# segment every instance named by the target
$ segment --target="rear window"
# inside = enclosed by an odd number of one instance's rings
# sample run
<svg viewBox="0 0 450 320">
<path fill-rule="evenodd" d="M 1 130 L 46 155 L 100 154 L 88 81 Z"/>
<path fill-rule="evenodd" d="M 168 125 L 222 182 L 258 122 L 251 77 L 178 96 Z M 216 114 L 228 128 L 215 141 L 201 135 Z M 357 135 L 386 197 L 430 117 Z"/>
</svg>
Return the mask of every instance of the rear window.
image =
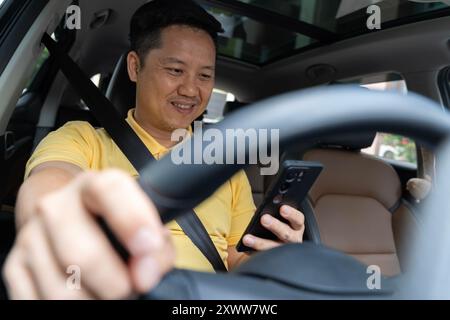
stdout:
<svg viewBox="0 0 450 320">
<path fill-rule="evenodd" d="M 222 120 L 224 116 L 224 109 L 227 102 L 235 102 L 235 96 L 231 93 L 215 88 L 212 93 L 211 97 L 206 110 L 206 113 L 203 118 L 203 122 L 208 123 L 216 123 Z"/>
<path fill-rule="evenodd" d="M 404 136 L 385 133 L 378 133 L 371 147 L 362 150 L 362 152 L 373 155 L 383 158 L 387 160 L 392 160 L 404 162 L 412 164 L 417 166 L 417 159 L 416 146 L 415 141 Z"/>
<path fill-rule="evenodd" d="M 415 141 L 407 137 L 399 135 L 379 132 L 376 136 L 372 145 L 368 148 L 362 150 L 362 152 L 388 160 L 392 160 L 406 163 L 414 165 L 417 165 L 417 154 Z M 399 94 L 406 95 L 408 91 L 405 81 L 400 78 L 390 76 L 393 80 L 389 80 L 389 75 L 388 80 L 365 84 L 361 84 L 361 86 L 372 90 L 397 92 Z"/>
</svg>

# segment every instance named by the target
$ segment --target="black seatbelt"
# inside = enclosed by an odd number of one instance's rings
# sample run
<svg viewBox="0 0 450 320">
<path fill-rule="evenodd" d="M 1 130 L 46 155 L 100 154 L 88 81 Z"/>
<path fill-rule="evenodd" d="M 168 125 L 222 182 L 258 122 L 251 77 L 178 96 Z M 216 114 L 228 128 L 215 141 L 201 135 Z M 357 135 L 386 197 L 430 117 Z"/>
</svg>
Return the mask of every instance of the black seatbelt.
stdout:
<svg viewBox="0 0 450 320">
<path fill-rule="evenodd" d="M 123 118 L 119 114 L 112 104 L 89 79 L 78 66 L 58 45 L 47 33 L 45 33 L 42 42 L 46 47 L 57 63 L 60 69 L 78 94 L 90 109 L 94 116 L 101 124 L 138 172 L 152 159 L 154 159 L 151 153 L 139 137 Z M 222 259 L 204 226 L 194 211 L 190 211 L 176 219 L 176 221 L 196 247 L 197 247 L 208 260 L 216 271 L 225 271 L 227 270 Z"/>
<path fill-rule="evenodd" d="M 215 271 L 228 271 L 220 255 L 203 224 L 198 217 L 196 213 L 191 209 L 190 212 L 180 216 L 176 221 L 181 228 L 182 228 L 184 232 L 194 244 L 202 253 L 206 257 L 213 267 Z"/>
</svg>

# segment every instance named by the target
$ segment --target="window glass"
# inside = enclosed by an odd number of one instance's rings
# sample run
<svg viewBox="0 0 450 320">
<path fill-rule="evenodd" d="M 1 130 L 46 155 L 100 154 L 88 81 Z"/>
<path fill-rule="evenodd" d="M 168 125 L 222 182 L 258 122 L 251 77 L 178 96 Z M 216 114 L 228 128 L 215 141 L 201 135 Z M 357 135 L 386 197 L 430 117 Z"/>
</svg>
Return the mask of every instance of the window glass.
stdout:
<svg viewBox="0 0 450 320">
<path fill-rule="evenodd" d="M 29 90 L 45 62 L 47 61 L 50 56 L 48 49 L 44 46 L 33 68 L 33 71 L 28 81 L 26 86 L 23 91 L 22 94 L 26 93 Z M 54 41 L 59 42 L 68 34 L 64 28 L 64 23 L 65 19 L 63 18 L 60 23 L 58 27 L 56 28 L 55 32 L 51 34 L 51 37 Z"/>
<path fill-rule="evenodd" d="M 308 36 L 275 26 L 264 23 L 248 17 L 230 13 L 226 11 L 218 9 L 214 9 L 209 11 L 219 21 L 220 21 L 225 32 L 219 34 L 218 41 L 218 51 L 221 55 L 252 63 L 261 65 L 296 50 L 318 42 Z"/>
<path fill-rule="evenodd" d="M 380 157 L 389 160 L 395 160 L 417 165 L 417 161 L 416 144 L 413 140 L 403 136 L 387 133 L 377 133 L 374 143 L 369 148 L 361 150 L 362 152 Z M 360 85 L 371 90 L 386 91 L 393 91 L 403 95 L 407 94 L 407 88 L 404 80 L 392 80 Z"/>
<path fill-rule="evenodd" d="M 360 18 L 367 19 L 367 8 L 374 4 L 380 7 L 382 13 L 381 18 L 383 23 L 407 18 L 416 17 L 428 13 L 448 9 L 450 5 L 449 1 L 417 0 L 410 1 L 388 0 L 290 0 L 284 1 L 262 0 L 238 0 L 241 2 L 275 12 L 337 33 L 364 31 L 365 25 L 360 23 Z"/>
<path fill-rule="evenodd" d="M 235 96 L 232 94 L 219 89 L 214 89 L 207 107 L 203 120 L 206 123 L 216 123 L 222 120 L 224 115 L 224 108 L 227 102 L 231 102 L 235 101 Z"/>
<path fill-rule="evenodd" d="M 264 65 L 291 55 L 297 52 L 307 50 L 336 41 L 375 31 L 367 27 L 369 16 L 367 9 L 372 5 L 376 5 L 380 13 L 379 18 L 382 29 L 447 15 L 450 13 L 450 1 L 418 0 L 286 0 L 281 1 L 269 0 L 241 0 L 232 2 L 199 0 L 201 5 L 221 22 L 224 32 L 219 34 L 218 51 L 220 55 L 257 65 Z"/>
<path fill-rule="evenodd" d="M 27 84 L 22 93 L 23 94 L 27 92 L 36 76 L 39 71 L 44 63 L 49 57 L 49 53 L 47 49 L 48 48 L 44 48 L 38 58 L 33 68 L 33 72 Z"/>
<path fill-rule="evenodd" d="M 417 165 L 417 159 L 416 146 L 414 140 L 408 138 L 403 136 L 385 133 L 377 133 L 375 140 L 371 147 L 362 150 L 362 152 L 380 157 L 389 160 L 395 160 L 405 162 L 412 164 Z"/>
<path fill-rule="evenodd" d="M 98 88 L 100 84 L 101 75 L 99 72 L 98 74 L 96 74 L 89 79 L 92 81 Z"/>
</svg>

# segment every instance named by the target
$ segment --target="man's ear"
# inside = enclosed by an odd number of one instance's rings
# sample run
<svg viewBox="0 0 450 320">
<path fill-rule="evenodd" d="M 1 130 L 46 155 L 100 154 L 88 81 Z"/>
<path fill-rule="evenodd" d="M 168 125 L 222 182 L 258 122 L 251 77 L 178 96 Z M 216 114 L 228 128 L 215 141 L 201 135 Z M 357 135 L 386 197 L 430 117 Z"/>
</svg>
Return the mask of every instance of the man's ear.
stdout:
<svg viewBox="0 0 450 320">
<path fill-rule="evenodd" d="M 140 62 L 139 57 L 135 51 L 130 51 L 127 56 L 127 69 L 129 77 L 132 82 L 137 82 L 137 76 L 140 69 Z"/>
</svg>

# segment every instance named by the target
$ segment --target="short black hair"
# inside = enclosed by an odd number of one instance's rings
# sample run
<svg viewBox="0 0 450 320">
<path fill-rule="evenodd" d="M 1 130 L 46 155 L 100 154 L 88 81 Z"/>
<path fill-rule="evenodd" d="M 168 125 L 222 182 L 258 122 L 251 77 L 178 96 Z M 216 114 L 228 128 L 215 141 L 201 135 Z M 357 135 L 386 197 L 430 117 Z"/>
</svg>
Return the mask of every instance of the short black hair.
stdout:
<svg viewBox="0 0 450 320">
<path fill-rule="evenodd" d="M 217 43 L 217 34 L 223 31 L 221 24 L 210 14 L 192 0 L 153 0 L 138 8 L 131 18 L 129 38 L 130 42 L 130 49 L 137 52 L 142 64 L 144 63 L 146 54 L 152 49 L 161 47 L 161 31 L 165 28 L 174 25 L 183 25 L 188 26 L 205 31 L 210 35 L 216 45 Z"/>
</svg>

